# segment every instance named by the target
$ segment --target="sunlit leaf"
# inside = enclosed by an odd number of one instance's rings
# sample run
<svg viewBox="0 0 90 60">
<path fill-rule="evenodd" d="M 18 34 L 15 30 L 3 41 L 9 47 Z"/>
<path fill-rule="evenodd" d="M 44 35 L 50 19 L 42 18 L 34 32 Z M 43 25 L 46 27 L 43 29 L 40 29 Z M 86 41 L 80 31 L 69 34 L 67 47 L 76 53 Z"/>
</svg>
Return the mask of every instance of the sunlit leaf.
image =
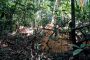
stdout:
<svg viewBox="0 0 90 60">
<path fill-rule="evenodd" d="M 83 51 L 83 49 L 78 49 L 73 52 L 73 56 L 77 55 Z"/>
<path fill-rule="evenodd" d="M 87 44 L 82 44 L 81 43 L 80 48 L 84 48 L 86 45 Z"/>
<path fill-rule="evenodd" d="M 70 44 L 70 46 L 78 48 L 80 48 L 80 47 L 74 44 Z"/>
</svg>

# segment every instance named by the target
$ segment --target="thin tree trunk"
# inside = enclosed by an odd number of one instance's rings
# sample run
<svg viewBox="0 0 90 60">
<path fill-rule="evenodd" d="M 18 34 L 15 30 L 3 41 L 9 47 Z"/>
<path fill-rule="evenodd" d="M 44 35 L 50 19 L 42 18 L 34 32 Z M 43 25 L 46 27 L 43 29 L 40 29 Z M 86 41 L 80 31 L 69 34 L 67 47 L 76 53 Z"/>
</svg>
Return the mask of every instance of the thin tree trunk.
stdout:
<svg viewBox="0 0 90 60">
<path fill-rule="evenodd" d="M 56 9 L 58 9 L 60 1 L 61 0 L 55 0 L 54 7 L 52 14 L 53 14 L 51 24 L 54 24 L 52 23 L 56 24 L 56 19 L 57 21 L 55 13 Z"/>
<path fill-rule="evenodd" d="M 83 6 L 83 2 L 84 4 L 83 0 L 80 0 L 80 4 L 82 8 Z"/>
</svg>

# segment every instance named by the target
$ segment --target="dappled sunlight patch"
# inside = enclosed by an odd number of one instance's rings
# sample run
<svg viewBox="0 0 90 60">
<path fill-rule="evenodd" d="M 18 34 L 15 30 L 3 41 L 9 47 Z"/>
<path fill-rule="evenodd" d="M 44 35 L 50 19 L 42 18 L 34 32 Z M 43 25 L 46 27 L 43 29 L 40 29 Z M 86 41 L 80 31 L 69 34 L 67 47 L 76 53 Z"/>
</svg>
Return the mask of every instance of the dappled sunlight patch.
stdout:
<svg viewBox="0 0 90 60">
<path fill-rule="evenodd" d="M 69 42 L 68 38 L 69 38 L 68 34 L 60 34 L 57 40 L 53 40 L 51 39 L 50 41 L 49 36 L 54 32 L 51 30 L 45 30 L 46 35 L 42 38 L 41 47 L 42 50 L 48 52 L 49 50 L 49 53 L 60 53 L 69 52 L 67 51 L 72 50 L 71 46 L 69 44 L 72 42 Z"/>
</svg>

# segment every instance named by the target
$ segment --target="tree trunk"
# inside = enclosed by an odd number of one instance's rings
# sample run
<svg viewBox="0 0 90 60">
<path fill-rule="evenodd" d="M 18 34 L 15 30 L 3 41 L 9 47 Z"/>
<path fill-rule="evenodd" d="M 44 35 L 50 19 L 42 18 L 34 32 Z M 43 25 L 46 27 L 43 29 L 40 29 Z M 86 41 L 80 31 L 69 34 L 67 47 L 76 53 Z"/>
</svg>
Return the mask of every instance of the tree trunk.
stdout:
<svg viewBox="0 0 90 60">
<path fill-rule="evenodd" d="M 57 18 L 55 14 L 57 12 L 54 12 L 58 9 L 60 1 L 61 0 L 55 0 L 54 7 L 52 14 L 53 14 L 51 24 L 56 24 L 56 22 Z"/>
</svg>

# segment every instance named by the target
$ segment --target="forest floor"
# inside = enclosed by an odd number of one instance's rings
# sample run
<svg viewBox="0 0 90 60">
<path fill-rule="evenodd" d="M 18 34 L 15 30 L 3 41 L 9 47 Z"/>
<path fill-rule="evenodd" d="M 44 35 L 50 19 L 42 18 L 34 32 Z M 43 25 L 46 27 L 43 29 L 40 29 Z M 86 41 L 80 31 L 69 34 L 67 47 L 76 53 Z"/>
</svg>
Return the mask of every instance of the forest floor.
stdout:
<svg viewBox="0 0 90 60">
<path fill-rule="evenodd" d="M 29 36 L 17 34 L 15 35 L 5 35 L 0 37 L 0 60 L 21 60 L 38 58 L 39 60 L 38 56 L 40 55 L 42 59 L 43 57 L 46 58 L 48 57 L 48 55 L 49 54 L 56 53 L 61 53 L 62 52 L 63 53 L 69 50 L 66 50 L 71 48 L 69 47 L 68 46 L 67 41 L 62 39 L 63 40 L 58 39 L 57 41 L 47 39 L 50 37 L 46 36 L 42 36 L 39 34 L 37 34 Z M 47 54 L 47 51 L 49 53 Z"/>
</svg>

